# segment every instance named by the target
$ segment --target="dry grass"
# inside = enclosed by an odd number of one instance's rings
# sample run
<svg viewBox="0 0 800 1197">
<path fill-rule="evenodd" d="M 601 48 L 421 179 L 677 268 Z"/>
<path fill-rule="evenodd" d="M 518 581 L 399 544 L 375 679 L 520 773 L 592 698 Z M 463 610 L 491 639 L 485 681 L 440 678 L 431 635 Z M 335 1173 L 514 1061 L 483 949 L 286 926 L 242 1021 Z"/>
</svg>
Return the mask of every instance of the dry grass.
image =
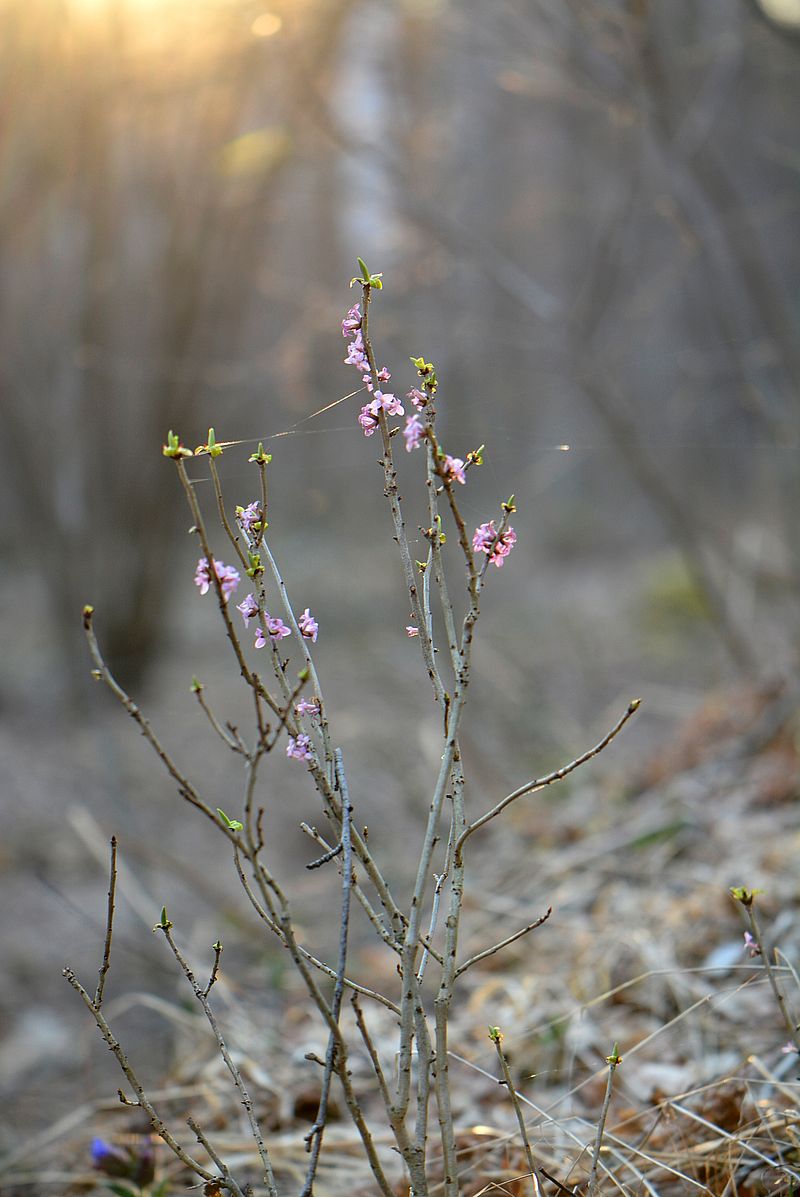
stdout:
<svg viewBox="0 0 800 1197">
<path fill-rule="evenodd" d="M 607 1071 L 604 1059 L 617 1041 L 620 1055 L 600 1160 L 600 1193 L 754 1197 L 800 1190 L 800 1091 L 797 1056 L 781 1051 L 786 1038 L 760 962 L 743 953 L 741 918 L 727 891 L 734 884 L 761 886 L 760 910 L 769 946 L 776 949 L 781 981 L 795 1012 L 800 1008 L 797 980 L 789 962 L 800 958 L 800 927 L 797 923 L 798 777 L 796 692 L 764 689 L 712 697 L 669 750 L 644 764 L 635 783 L 581 781 L 552 799 L 533 798 L 503 826 L 488 833 L 491 851 L 476 852 L 462 951 L 464 959 L 554 906 L 552 918 L 542 928 L 466 973 L 451 1036 L 463 1195 L 532 1193 L 510 1100 L 497 1078 L 497 1063 L 486 1027 L 500 1025 L 535 1157 L 553 1178 L 545 1192 L 585 1192 Z M 222 977 L 217 1004 L 267 1128 L 275 1167 L 285 1192 L 299 1190 L 306 1161 L 301 1139 L 316 1109 L 320 1082 L 304 1054 L 324 1047 L 324 1035 L 287 980 L 279 1015 L 256 1004 L 247 990 Z M 221 1061 L 213 1055 L 199 1020 L 177 1004 L 162 1003 L 162 1013 L 173 1026 L 175 1063 L 164 1080 L 160 1098 L 177 1126 L 192 1112 L 239 1175 L 256 1174 L 256 1158 Z M 15 1151 L 6 1162 L 5 1193 L 89 1192 L 101 1186 L 86 1165 L 88 1139 L 144 1132 L 136 1113 L 111 1103 L 85 1105 Z M 367 1197 L 375 1187 L 343 1110 L 335 1108 L 316 1188 L 319 1197 Z M 357 969 L 391 988 L 394 961 L 380 950 L 361 948 Z M 365 1104 L 380 1127 L 379 1099 L 366 1060 L 354 1056 L 354 1077 Z M 395 1029 L 390 1011 L 372 1006 L 366 1011 L 379 1048 L 390 1051 Z M 376 1136 L 399 1194 L 406 1194 L 389 1134 Z M 188 1180 L 165 1154 L 161 1171 L 180 1192 Z"/>
</svg>

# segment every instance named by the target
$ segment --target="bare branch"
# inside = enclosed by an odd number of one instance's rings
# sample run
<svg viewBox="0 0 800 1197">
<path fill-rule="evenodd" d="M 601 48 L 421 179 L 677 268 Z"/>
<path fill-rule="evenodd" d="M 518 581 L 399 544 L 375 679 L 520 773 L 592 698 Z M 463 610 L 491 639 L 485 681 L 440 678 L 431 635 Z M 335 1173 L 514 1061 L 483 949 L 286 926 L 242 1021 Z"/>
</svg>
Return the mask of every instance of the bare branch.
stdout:
<svg viewBox="0 0 800 1197">
<path fill-rule="evenodd" d="M 117 877 L 117 841 L 116 836 L 112 836 L 110 842 L 110 857 L 109 880 L 107 913 L 105 937 L 102 963 L 99 972 L 99 977 L 94 998 L 94 1005 L 98 1011 L 101 1007 L 104 993 L 106 977 L 110 966 L 110 956 L 111 950 L 115 909 L 115 897 Z"/>
<path fill-rule="evenodd" d="M 522 928 L 498 943 L 474 955 L 457 968 L 455 975 L 456 979 L 472 966 L 493 955 L 542 925 L 548 920 L 552 912 L 552 907 L 549 907 L 545 914 L 526 926 Z"/>
<path fill-rule="evenodd" d="M 623 715 L 607 735 L 592 748 L 569 764 L 542 777 L 531 780 L 508 795 L 494 807 L 467 827 L 460 837 L 456 845 L 456 858 L 462 854 L 464 845 L 469 837 L 476 831 L 498 815 L 512 803 L 524 795 L 540 790 L 551 784 L 560 780 L 595 757 L 607 747 L 641 705 L 641 699 L 633 699 Z"/>
</svg>

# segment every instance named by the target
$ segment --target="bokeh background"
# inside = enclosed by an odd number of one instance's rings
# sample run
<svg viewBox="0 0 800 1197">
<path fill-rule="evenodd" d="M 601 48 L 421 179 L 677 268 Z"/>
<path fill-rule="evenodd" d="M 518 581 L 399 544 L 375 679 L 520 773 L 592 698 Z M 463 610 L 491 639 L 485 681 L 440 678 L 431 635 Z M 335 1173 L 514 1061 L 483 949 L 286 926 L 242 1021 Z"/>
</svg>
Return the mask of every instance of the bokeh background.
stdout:
<svg viewBox="0 0 800 1197">
<path fill-rule="evenodd" d="M 355 425 L 357 375 L 343 365 L 342 320 L 358 253 L 385 278 L 372 315 L 377 351 L 402 395 L 413 383 L 412 353 L 437 363 L 443 441 L 456 456 L 486 443 L 486 465 L 470 474 L 462 509 L 475 525 L 516 494 L 518 546 L 487 592 L 466 750 L 479 801 L 584 750 L 636 693 L 645 700 L 638 725 L 614 750 L 620 771 L 644 759 L 712 688 L 795 670 L 799 583 L 800 267 L 800 11 L 791 0 L 380 0 L 1 0 L 0 9 L 0 406 L 2 413 L 0 739 L 2 758 L 0 1085 L 14 1099 L 7 1137 L 34 1130 L 110 1084 L 113 1075 L 59 971 L 66 958 L 88 974 L 99 964 L 107 835 L 120 836 L 127 907 L 120 912 L 119 991 L 151 995 L 126 1007 L 128 1035 L 141 1037 L 157 1078 L 168 1020 L 152 1004 L 177 986 L 159 945 L 146 932 L 166 899 L 199 944 L 242 917 L 215 846 L 185 811 L 124 717 L 90 681 L 79 610 L 91 601 L 108 658 L 182 758 L 233 811 L 239 791 L 187 692 L 196 673 L 225 719 L 247 716 L 213 611 L 194 588 L 190 519 L 161 445 L 169 427 L 194 446 L 213 423 L 219 439 L 243 441 L 221 460 L 230 505 L 257 497 L 247 457 L 260 438 L 271 453 L 272 539 L 295 603 L 320 619 L 319 668 L 362 818 L 381 828 L 398 877 L 437 751 L 426 680 L 403 627 L 408 622 L 374 448 Z M 316 811 L 299 768 L 274 760 L 268 785 L 274 843 L 288 862 L 309 855 L 296 824 Z M 411 530 L 424 519 L 418 460 L 400 455 Z M 312 937 L 320 925 L 320 881 L 312 879 L 297 898 Z M 241 958 L 272 974 L 270 949 L 253 947 L 242 919 Z"/>
</svg>

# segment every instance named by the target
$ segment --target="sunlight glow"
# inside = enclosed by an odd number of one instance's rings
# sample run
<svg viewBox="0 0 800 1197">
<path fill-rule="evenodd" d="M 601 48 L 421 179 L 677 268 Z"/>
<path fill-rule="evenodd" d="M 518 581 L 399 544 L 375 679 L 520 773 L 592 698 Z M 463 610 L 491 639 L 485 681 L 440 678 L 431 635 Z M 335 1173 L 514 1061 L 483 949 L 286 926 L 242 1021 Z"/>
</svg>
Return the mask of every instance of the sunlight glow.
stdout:
<svg viewBox="0 0 800 1197">
<path fill-rule="evenodd" d="M 254 36 L 262 38 L 270 37 L 280 32 L 282 25 L 282 19 L 278 14 L 271 12 L 264 12 L 255 19 L 251 26 L 251 31 Z"/>
</svg>

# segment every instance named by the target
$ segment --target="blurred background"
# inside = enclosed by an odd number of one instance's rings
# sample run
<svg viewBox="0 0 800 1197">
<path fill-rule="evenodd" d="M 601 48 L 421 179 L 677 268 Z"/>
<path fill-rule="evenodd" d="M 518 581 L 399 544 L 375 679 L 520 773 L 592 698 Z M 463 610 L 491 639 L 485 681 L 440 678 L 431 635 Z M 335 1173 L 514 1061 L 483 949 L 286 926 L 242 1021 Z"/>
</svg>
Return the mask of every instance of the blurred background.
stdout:
<svg viewBox="0 0 800 1197">
<path fill-rule="evenodd" d="M 482 799 L 583 751 L 639 693 L 643 715 L 615 759 L 620 770 L 645 758 L 714 686 L 788 675 L 795 669 L 799 587 L 800 267 L 800 5 L 786 0 L 377 0 L 1 0 L 0 10 L 0 380 L 4 467 L 0 473 L 3 648 L 0 669 L 4 897 L 0 1083 L 16 1096 L 14 1126 L 33 1131 L 81 1094 L 103 1092 L 106 1061 L 59 971 L 66 958 L 89 975 L 100 961 L 106 837 L 119 834 L 131 909 L 121 912 L 119 985 L 158 994 L 176 986 L 161 946 L 143 935 L 166 898 L 204 943 L 221 908 L 235 922 L 226 872 L 121 713 L 90 683 L 79 610 L 91 601 L 107 657 L 181 758 L 235 811 L 238 791 L 191 702 L 189 679 L 201 676 L 221 717 L 245 720 L 247 711 L 211 607 L 194 588 L 191 521 L 161 445 L 170 427 L 195 446 L 213 423 L 218 439 L 244 441 L 221 459 L 230 507 L 257 497 L 249 455 L 260 438 L 271 453 L 271 534 L 297 609 L 309 605 L 321 624 L 318 665 L 361 812 L 399 838 L 422 809 L 437 748 L 425 678 L 403 628 L 408 621 L 373 444 L 356 427 L 360 396 L 330 407 L 357 386 L 339 330 L 358 253 L 385 279 L 373 309 L 372 337 L 400 395 L 413 385 L 412 353 L 437 363 L 443 443 L 458 457 L 486 442 L 486 465 L 470 474 L 462 508 L 474 527 L 516 494 L 518 548 L 487 591 L 469 727 L 469 765 Z M 296 825 L 316 810 L 299 769 L 273 761 L 274 836 L 289 860 L 309 856 Z M 419 460 L 400 455 L 412 533 L 422 519 Z M 160 1020 L 141 1005 L 125 1016 L 151 1046 L 156 1076 Z M 314 911 L 315 879 L 299 906 Z"/>
</svg>

